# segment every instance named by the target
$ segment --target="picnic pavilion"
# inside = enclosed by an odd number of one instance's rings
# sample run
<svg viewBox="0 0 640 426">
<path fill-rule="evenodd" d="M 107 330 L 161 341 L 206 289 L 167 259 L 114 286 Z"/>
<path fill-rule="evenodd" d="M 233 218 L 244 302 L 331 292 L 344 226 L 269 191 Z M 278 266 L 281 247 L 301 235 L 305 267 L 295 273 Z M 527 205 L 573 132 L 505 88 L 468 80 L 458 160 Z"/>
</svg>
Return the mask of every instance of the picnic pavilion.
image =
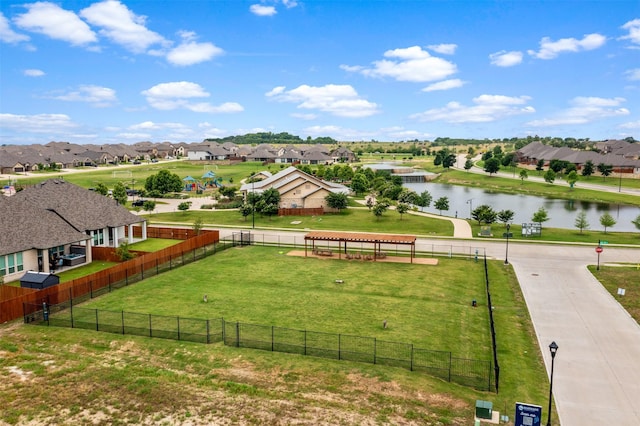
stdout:
<svg viewBox="0 0 640 426">
<path fill-rule="evenodd" d="M 306 234 L 304 238 L 305 240 L 305 257 L 307 257 L 308 241 L 311 245 L 312 253 L 331 256 L 334 253 L 330 250 L 320 250 L 316 249 L 316 241 L 326 241 L 338 244 L 338 257 L 341 258 L 342 254 L 348 255 L 348 243 L 369 244 L 373 245 L 373 261 L 382 256 L 382 244 L 410 245 L 410 261 L 412 264 L 415 256 L 415 247 L 416 237 L 408 235 L 377 234 L 371 233 L 357 233 L 345 232 L 323 231 L 314 231 Z"/>
</svg>

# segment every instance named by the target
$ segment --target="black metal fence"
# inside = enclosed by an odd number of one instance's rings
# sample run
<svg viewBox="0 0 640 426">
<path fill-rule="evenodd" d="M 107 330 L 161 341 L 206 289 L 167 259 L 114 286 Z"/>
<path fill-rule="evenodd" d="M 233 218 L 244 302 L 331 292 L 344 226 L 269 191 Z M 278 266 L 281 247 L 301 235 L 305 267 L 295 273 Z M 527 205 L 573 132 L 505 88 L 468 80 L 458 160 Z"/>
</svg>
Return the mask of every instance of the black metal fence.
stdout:
<svg viewBox="0 0 640 426">
<path fill-rule="evenodd" d="M 36 305 L 28 307 L 30 314 L 25 316 L 25 323 L 77 328 L 128 335 L 134 335 L 204 343 L 222 342 L 229 346 L 313 356 L 338 360 L 345 360 L 400 367 L 413 371 L 420 371 L 448 381 L 482 390 L 492 391 L 495 387 L 492 381 L 492 366 L 490 361 L 458 358 L 452 356 L 452 352 L 422 349 L 406 343 L 384 341 L 377 338 L 294 329 L 264 325 L 226 321 L 222 318 L 214 319 L 205 319 L 92 309 L 74 306 L 74 300 L 57 305 Z"/>
<path fill-rule="evenodd" d="M 496 336 L 495 326 L 493 314 L 493 309 L 490 290 L 490 284 L 488 270 L 487 259 L 485 254 L 484 260 L 485 280 L 486 285 L 487 301 L 487 305 L 489 314 L 490 324 L 490 329 L 492 341 L 492 350 L 494 366 L 493 370 L 495 375 L 495 390 L 497 394 L 499 390 L 499 379 L 500 369 L 498 361 L 497 351 Z"/>
</svg>

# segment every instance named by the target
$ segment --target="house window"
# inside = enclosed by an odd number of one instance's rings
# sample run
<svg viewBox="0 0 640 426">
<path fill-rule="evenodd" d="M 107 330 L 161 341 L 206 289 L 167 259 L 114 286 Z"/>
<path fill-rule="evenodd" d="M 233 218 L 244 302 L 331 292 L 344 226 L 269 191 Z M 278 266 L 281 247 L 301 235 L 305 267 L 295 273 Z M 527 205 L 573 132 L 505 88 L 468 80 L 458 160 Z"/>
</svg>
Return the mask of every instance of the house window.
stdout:
<svg viewBox="0 0 640 426">
<path fill-rule="evenodd" d="M 15 253 L 4 256 L 0 256 L 0 276 L 10 274 L 24 270 L 23 259 L 22 253 Z"/>
<path fill-rule="evenodd" d="M 64 245 L 62 245 L 60 246 L 54 247 L 50 249 L 50 256 L 56 255 L 57 257 L 65 255 L 64 254 Z"/>
<path fill-rule="evenodd" d="M 104 245 L 104 231 L 105 230 L 101 229 L 99 230 L 91 231 L 90 234 L 93 238 L 93 245 L 96 246 L 100 246 Z"/>
</svg>

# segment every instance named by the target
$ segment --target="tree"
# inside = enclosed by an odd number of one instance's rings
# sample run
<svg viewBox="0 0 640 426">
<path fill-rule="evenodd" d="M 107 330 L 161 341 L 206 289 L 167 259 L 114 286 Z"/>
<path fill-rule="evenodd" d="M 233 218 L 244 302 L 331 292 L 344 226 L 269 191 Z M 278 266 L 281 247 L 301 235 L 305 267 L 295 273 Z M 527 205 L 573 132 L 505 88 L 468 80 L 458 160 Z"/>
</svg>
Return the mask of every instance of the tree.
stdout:
<svg viewBox="0 0 640 426">
<path fill-rule="evenodd" d="M 587 216 L 585 211 L 581 211 L 577 216 L 575 220 L 575 227 L 579 229 L 581 234 L 583 233 L 583 230 L 589 229 L 590 225 L 587 219 Z"/>
<path fill-rule="evenodd" d="M 126 261 L 134 258 L 135 254 L 130 252 L 129 246 L 128 242 L 124 241 L 117 247 L 116 252 L 116 256 L 122 261 Z"/>
<path fill-rule="evenodd" d="M 231 186 L 224 186 L 219 189 L 220 194 L 230 199 L 232 199 L 236 196 L 237 187 Z"/>
<path fill-rule="evenodd" d="M 549 169 L 552 170 L 557 174 L 562 172 L 566 166 L 567 162 L 562 160 L 554 159 L 552 160 L 551 160 L 549 165 Z"/>
<path fill-rule="evenodd" d="M 576 171 L 574 170 L 573 170 L 567 175 L 566 179 L 569 184 L 572 190 L 575 184 L 578 180 L 578 175 Z"/>
<path fill-rule="evenodd" d="M 464 168 L 467 172 L 468 171 L 473 167 L 473 161 L 470 159 L 468 159 L 465 161 Z"/>
<path fill-rule="evenodd" d="M 127 194 L 125 185 L 121 182 L 117 182 L 114 187 L 113 192 L 112 194 L 114 199 L 121 205 L 125 205 L 127 201 Z"/>
<path fill-rule="evenodd" d="M 356 194 L 360 194 L 365 193 L 369 189 L 370 185 L 369 179 L 367 177 L 364 173 L 359 172 L 355 174 L 351 181 L 351 188 Z"/>
<path fill-rule="evenodd" d="M 278 206 L 279 206 L 280 201 L 281 197 L 279 192 L 277 189 L 273 188 L 269 188 L 263 192 L 261 198 L 265 203 L 266 204 L 272 204 Z"/>
<path fill-rule="evenodd" d="M 376 218 L 380 218 L 383 214 L 388 208 L 390 204 L 387 200 L 381 199 L 375 203 L 372 210 Z"/>
<path fill-rule="evenodd" d="M 366 199 L 366 204 L 369 209 L 369 211 L 371 211 L 375 204 L 375 194 L 370 194 Z"/>
<path fill-rule="evenodd" d="M 142 207 L 144 211 L 151 212 L 155 209 L 156 203 L 155 201 L 151 200 L 145 200 Z"/>
<path fill-rule="evenodd" d="M 108 187 L 103 183 L 101 182 L 97 184 L 95 188 L 95 192 L 105 196 L 108 194 Z"/>
<path fill-rule="evenodd" d="M 497 173 L 500 169 L 500 161 L 496 158 L 491 158 L 487 160 L 486 159 L 485 164 L 484 171 L 489 173 L 491 176 L 493 173 Z"/>
<path fill-rule="evenodd" d="M 162 169 L 157 174 L 151 175 L 145 180 L 145 189 L 150 192 L 153 191 L 157 192 L 162 195 L 171 192 L 180 192 L 183 186 L 182 181 L 178 175 L 169 171 L 170 170 Z"/>
<path fill-rule="evenodd" d="M 342 193 L 329 193 L 325 198 L 328 207 L 336 209 L 340 211 L 347 208 L 348 204 L 348 198 L 346 194 Z"/>
<path fill-rule="evenodd" d="M 639 215 L 632 221 L 631 221 L 636 227 L 639 231 L 640 229 L 640 215 Z"/>
<path fill-rule="evenodd" d="M 548 217 L 548 212 L 544 207 L 540 207 L 533 215 L 532 217 L 532 221 L 538 223 L 542 226 L 542 223 L 547 221 L 551 218 Z"/>
<path fill-rule="evenodd" d="M 409 204 L 400 202 L 402 203 L 398 203 L 398 204 L 396 207 L 397 212 L 400 214 L 402 221 L 403 216 L 409 209 Z"/>
<path fill-rule="evenodd" d="M 519 175 L 521 180 L 521 184 L 523 184 L 525 179 L 529 178 L 528 177 L 528 173 L 526 169 L 522 169 Z"/>
<path fill-rule="evenodd" d="M 537 162 L 536 167 L 536 171 L 538 171 L 538 174 L 543 170 L 545 161 L 543 160 L 545 159 L 539 159 Z"/>
<path fill-rule="evenodd" d="M 203 225 L 203 221 L 202 217 L 197 217 L 194 221 L 192 228 L 195 234 L 196 235 L 200 235 Z"/>
<path fill-rule="evenodd" d="M 495 222 L 497 215 L 493 208 L 488 205 L 484 204 L 477 207 L 471 212 L 471 216 L 473 219 L 478 221 L 478 225 L 481 225 L 483 223 L 489 224 Z"/>
<path fill-rule="evenodd" d="M 262 208 L 260 212 L 262 213 L 260 214 L 266 215 L 271 221 L 271 217 L 277 214 L 278 214 L 279 207 L 278 204 L 272 204 L 266 203 Z"/>
<path fill-rule="evenodd" d="M 508 223 L 512 221 L 515 214 L 512 210 L 506 209 L 505 210 L 501 210 L 497 215 L 499 220 L 506 225 Z"/>
<path fill-rule="evenodd" d="M 240 206 L 239 210 L 245 221 L 246 221 L 247 216 L 251 215 L 254 212 L 253 205 L 248 203 L 244 203 Z"/>
<path fill-rule="evenodd" d="M 449 202 L 448 197 L 444 196 L 439 198 L 439 199 L 435 201 L 434 206 L 436 209 L 440 211 L 440 215 L 442 215 L 442 211 L 448 211 L 449 209 Z"/>
<path fill-rule="evenodd" d="M 190 207 L 192 203 L 191 201 L 185 201 L 187 202 L 183 202 L 179 203 L 178 207 L 178 210 L 185 212 L 185 211 L 189 210 Z"/>
<path fill-rule="evenodd" d="M 414 202 L 415 205 L 420 207 L 425 208 L 430 206 L 432 201 L 432 196 L 428 191 L 424 191 L 419 195 L 417 196 Z"/>
<path fill-rule="evenodd" d="M 593 162 L 591 160 L 587 160 L 584 164 L 581 172 L 582 176 L 588 177 L 592 175 L 594 173 L 595 169 Z"/>
<path fill-rule="evenodd" d="M 407 188 L 403 188 L 399 195 L 398 196 L 398 202 L 407 204 L 412 205 L 410 204 L 415 204 L 415 202 L 418 196 L 416 192 Z"/>
<path fill-rule="evenodd" d="M 603 181 L 604 180 L 613 172 L 613 166 L 607 164 L 602 163 L 598 164 L 597 169 L 603 177 Z"/>
<path fill-rule="evenodd" d="M 552 183 L 554 182 L 556 177 L 556 173 L 551 169 L 548 169 L 543 176 L 545 181 L 550 184 L 554 184 Z"/>
<path fill-rule="evenodd" d="M 607 231 L 608 226 L 609 227 L 613 227 L 617 222 L 613 217 L 612 215 L 607 212 L 603 214 L 600 218 L 600 222 L 601 224 L 604 228 L 604 232 L 606 235 Z"/>
</svg>

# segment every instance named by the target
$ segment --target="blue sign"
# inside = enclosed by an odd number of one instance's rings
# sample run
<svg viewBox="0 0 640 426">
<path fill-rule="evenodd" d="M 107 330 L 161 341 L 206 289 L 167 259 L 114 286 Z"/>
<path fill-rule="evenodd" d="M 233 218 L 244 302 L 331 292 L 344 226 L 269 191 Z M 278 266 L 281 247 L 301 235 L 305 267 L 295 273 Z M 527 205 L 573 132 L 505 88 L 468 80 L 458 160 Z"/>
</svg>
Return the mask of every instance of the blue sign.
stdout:
<svg viewBox="0 0 640 426">
<path fill-rule="evenodd" d="M 542 407 L 540 406 L 516 402 L 515 421 L 515 426 L 541 426 Z"/>
</svg>

